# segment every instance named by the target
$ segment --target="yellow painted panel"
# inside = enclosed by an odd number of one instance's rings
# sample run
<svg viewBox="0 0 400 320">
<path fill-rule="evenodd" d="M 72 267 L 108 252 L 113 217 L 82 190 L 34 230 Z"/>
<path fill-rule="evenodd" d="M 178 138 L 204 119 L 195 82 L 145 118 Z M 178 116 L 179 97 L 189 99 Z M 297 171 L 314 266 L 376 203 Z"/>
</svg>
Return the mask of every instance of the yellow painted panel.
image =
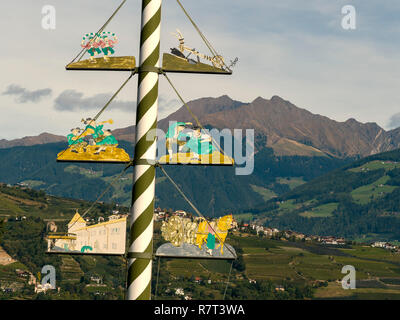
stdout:
<svg viewBox="0 0 400 320">
<path fill-rule="evenodd" d="M 124 56 L 122 57 L 109 57 L 106 61 L 103 57 L 99 58 L 95 58 L 92 60 L 88 59 L 77 62 L 72 63 L 66 66 L 66 70 L 76 70 L 109 71 L 132 71 L 136 68 L 136 64 L 135 57 L 131 56 Z"/>
<path fill-rule="evenodd" d="M 188 73 L 193 73 L 216 74 L 224 74 L 228 75 L 232 74 L 222 69 L 217 68 L 211 65 L 205 64 L 200 62 L 194 63 L 196 64 L 189 63 L 187 59 L 182 58 L 172 54 L 164 53 L 163 56 L 163 61 L 162 68 L 165 72 Z"/>
<path fill-rule="evenodd" d="M 90 162 L 123 163 L 130 163 L 130 156 L 124 149 L 113 146 L 109 146 L 103 147 L 94 145 L 96 146 L 89 146 L 78 148 L 73 146 L 61 152 L 57 156 L 57 161 L 62 162 Z"/>
<path fill-rule="evenodd" d="M 161 157 L 158 162 L 161 164 L 170 165 L 223 165 L 234 166 L 234 159 L 217 151 L 215 151 L 211 154 L 196 155 L 192 152 L 188 153 L 179 153 L 173 154 L 171 158 L 169 154 Z"/>
</svg>

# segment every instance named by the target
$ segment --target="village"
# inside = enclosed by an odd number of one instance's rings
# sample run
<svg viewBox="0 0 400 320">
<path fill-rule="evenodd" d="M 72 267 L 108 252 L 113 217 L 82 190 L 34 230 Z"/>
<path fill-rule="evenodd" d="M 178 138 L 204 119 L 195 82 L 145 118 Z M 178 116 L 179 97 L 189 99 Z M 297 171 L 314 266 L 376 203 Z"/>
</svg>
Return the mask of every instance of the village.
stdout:
<svg viewBox="0 0 400 320">
<path fill-rule="evenodd" d="M 232 232 L 239 234 L 244 234 L 246 233 L 273 239 L 285 241 L 294 241 L 315 242 L 323 245 L 340 246 L 344 246 L 353 242 L 341 237 L 332 236 L 310 235 L 306 235 L 302 233 L 291 230 L 280 230 L 276 228 L 263 226 L 256 223 L 237 222 L 234 218 Z M 154 221 L 164 221 L 172 216 L 187 217 L 191 218 L 193 214 L 183 211 L 185 210 L 178 210 L 174 211 L 160 208 L 156 208 L 154 212 Z M 400 247 L 386 242 L 373 242 L 373 243 L 364 244 L 372 247 L 385 248 L 383 249 L 398 251 Z"/>
<path fill-rule="evenodd" d="M 263 226 L 252 222 L 248 223 L 240 221 L 240 223 L 234 219 L 231 230 L 232 234 L 239 236 L 249 236 L 251 235 L 280 241 L 303 242 L 316 243 L 321 245 L 343 247 L 351 244 L 353 242 L 342 237 L 313 235 L 308 235 L 291 230 L 280 230 L 276 228 Z M 49 283 L 42 284 L 31 272 L 17 268 L 13 272 L 19 280 L 10 282 L 5 279 L 0 279 L 0 290 L 4 293 L 10 293 L 22 290 L 24 283 L 29 286 L 34 286 L 34 293 L 45 293 L 49 290 L 60 290 L 60 287 L 53 288 Z M 194 217 L 191 213 L 183 210 L 176 210 L 156 208 L 154 211 L 154 222 L 163 222 L 174 216 L 193 219 Z M 88 226 L 100 223 L 104 223 L 106 220 L 110 221 L 127 218 L 127 213 L 121 213 L 117 204 L 116 208 L 111 211 L 109 217 L 99 217 L 96 219 L 86 217 L 84 220 Z M 375 248 L 380 248 L 394 252 L 400 252 L 399 246 L 386 242 L 378 241 L 371 243 L 364 243 L 363 245 Z M 16 262 L 4 250 L 0 249 L 1 253 L 0 265 L 8 265 Z M 104 286 L 102 282 L 102 277 L 98 276 L 91 276 L 87 286 L 94 287 L 99 287 Z M 184 293 L 182 288 L 171 289 L 170 293 L 188 300 L 192 298 Z M 198 277 L 194 277 L 193 281 L 198 284 L 211 284 L 211 280 Z M 13 218 L 7 217 L 23 224 L 26 219 L 26 216 L 17 216 Z M 284 290 L 280 286 L 275 290 Z M 255 280 L 249 279 L 250 282 Z"/>
</svg>

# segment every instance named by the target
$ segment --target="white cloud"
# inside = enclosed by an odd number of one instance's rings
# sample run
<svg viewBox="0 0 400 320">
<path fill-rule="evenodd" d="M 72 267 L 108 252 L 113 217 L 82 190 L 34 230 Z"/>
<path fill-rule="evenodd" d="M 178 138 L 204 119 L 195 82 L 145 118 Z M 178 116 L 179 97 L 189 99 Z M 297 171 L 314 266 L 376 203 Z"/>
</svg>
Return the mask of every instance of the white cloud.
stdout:
<svg viewBox="0 0 400 320">
<path fill-rule="evenodd" d="M 55 99 L 54 104 L 54 109 L 61 111 L 78 111 L 97 110 L 101 110 L 111 98 L 114 95 L 111 93 L 107 94 L 103 93 L 97 94 L 93 96 L 88 97 L 84 97 L 84 93 L 73 90 L 65 90 Z M 130 111 L 134 110 L 134 106 L 136 105 L 136 101 L 123 101 L 113 100 L 108 107 L 110 108 L 117 109 L 124 111 Z"/>
<path fill-rule="evenodd" d="M 346 32 L 341 27 L 341 8 L 350 1 L 304 0 L 285 0 L 272 2 L 261 0 L 255 0 L 250 3 L 242 0 L 184 1 L 189 12 L 216 49 L 224 55 L 228 61 L 238 56 L 240 60 L 232 76 L 178 75 L 170 76 L 185 100 L 226 94 L 237 100 L 248 102 L 258 96 L 269 97 L 279 95 L 299 106 L 341 121 L 351 117 L 364 122 L 376 122 L 382 126 L 388 123 L 389 116 L 398 112 L 399 99 L 397 87 L 400 62 L 400 44 L 397 40 L 400 29 L 400 2 L 395 0 L 377 1 L 352 0 L 351 4 L 357 8 L 357 30 Z M 95 31 L 108 18 L 119 2 L 102 0 L 72 1 L 52 0 L 57 14 L 57 28 L 53 32 L 41 29 L 41 7 L 49 3 L 43 0 L 2 1 L 0 13 L 0 26 L 6 33 L 7 50 L 0 51 L 0 69 L 3 76 L 0 80 L 0 88 L 5 88 L 12 83 L 22 83 L 25 88 L 51 88 L 58 98 L 68 89 L 75 93 L 68 98 L 77 105 L 59 104 L 60 108 L 72 108 L 73 112 L 62 112 L 54 109 L 54 101 L 46 99 L 40 101 L 40 118 L 6 96 L 0 94 L 0 106 L 4 115 L 0 120 L 0 136 L 17 137 L 53 130 L 59 133 L 74 126 L 73 120 L 81 117 L 77 110 L 94 112 L 97 105 L 106 99 L 105 92 L 113 92 L 128 76 L 124 73 L 96 72 L 66 72 L 64 66 L 80 51 L 80 41 L 85 33 Z M 140 26 L 140 1 L 128 1 L 107 29 L 118 34 L 120 42 L 116 48 L 117 55 L 137 55 Z M 183 31 L 188 45 L 207 54 L 207 49 L 175 2 L 163 2 L 162 35 L 161 47 L 164 52 L 169 52 L 169 48 L 177 45 L 177 40 L 169 34 L 178 28 Z M 121 127 L 133 123 L 135 115 L 127 116 L 128 103 L 136 101 L 136 81 L 132 80 L 118 97 L 119 107 L 110 107 L 112 116 Z M 160 82 L 160 119 L 181 105 L 162 76 Z M 27 120 L 35 119 L 34 124 L 21 127 L 19 123 L 25 114 Z"/>
<path fill-rule="evenodd" d="M 392 129 L 396 129 L 396 128 L 400 127 L 400 113 L 395 113 L 397 114 L 392 115 L 389 120 L 388 125 L 388 127 Z"/>
<path fill-rule="evenodd" d="M 17 103 L 24 103 L 31 102 L 36 103 L 42 100 L 42 98 L 50 96 L 52 92 L 53 91 L 49 88 L 34 90 L 31 91 L 24 88 L 19 85 L 14 84 L 10 84 L 7 88 L 2 94 L 3 95 L 7 95 L 14 96 Z"/>
</svg>

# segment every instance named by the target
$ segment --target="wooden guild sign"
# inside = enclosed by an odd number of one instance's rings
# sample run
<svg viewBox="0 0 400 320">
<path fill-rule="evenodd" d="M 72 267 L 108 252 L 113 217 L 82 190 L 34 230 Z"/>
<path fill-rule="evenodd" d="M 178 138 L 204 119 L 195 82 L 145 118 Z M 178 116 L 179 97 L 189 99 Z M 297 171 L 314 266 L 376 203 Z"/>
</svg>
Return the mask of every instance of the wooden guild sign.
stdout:
<svg viewBox="0 0 400 320">
<path fill-rule="evenodd" d="M 156 250 L 156 256 L 161 257 L 190 258 L 217 259 L 233 260 L 237 258 L 236 253 L 232 246 L 225 243 L 228 232 L 233 226 L 233 218 L 231 214 L 211 221 L 200 218 L 191 219 L 177 216 L 173 216 L 162 224 L 161 230 L 163 239 L 169 242 L 162 245 Z"/>
</svg>

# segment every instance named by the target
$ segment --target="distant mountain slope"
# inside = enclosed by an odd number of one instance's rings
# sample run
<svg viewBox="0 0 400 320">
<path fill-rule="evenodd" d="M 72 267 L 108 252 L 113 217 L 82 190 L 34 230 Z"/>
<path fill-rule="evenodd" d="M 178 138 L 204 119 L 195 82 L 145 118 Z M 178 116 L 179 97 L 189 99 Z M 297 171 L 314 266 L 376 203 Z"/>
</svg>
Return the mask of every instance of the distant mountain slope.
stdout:
<svg viewBox="0 0 400 320">
<path fill-rule="evenodd" d="M 274 149 L 276 155 L 324 156 L 328 155 L 341 158 L 352 157 L 362 157 L 382 152 L 393 150 L 400 147 L 400 128 L 390 131 L 386 131 L 375 123 L 360 123 L 354 119 L 350 119 L 344 122 L 338 122 L 298 107 L 288 101 L 274 95 L 270 100 L 259 97 L 250 103 L 245 103 L 233 100 L 225 95 L 217 98 L 201 98 L 188 102 L 188 105 L 204 127 L 213 127 L 221 129 L 254 129 L 256 138 L 265 142 L 257 145 L 257 151 L 267 147 Z M 45 133 L 35 137 L 28 137 L 10 141 L 0 140 L 0 148 L 4 148 L 16 146 L 27 146 L 53 142 L 66 141 L 63 137 Z M 196 123 L 191 115 L 183 105 L 179 110 L 160 120 L 157 127 L 166 131 L 171 121 L 189 121 Z M 118 139 L 133 143 L 135 135 L 135 125 L 130 127 L 117 129 L 112 132 Z"/>
<path fill-rule="evenodd" d="M 0 140 L 0 149 L 3 148 L 9 148 L 17 146 L 31 146 L 40 144 L 44 144 L 58 142 L 65 141 L 66 138 L 63 136 L 55 135 L 48 133 L 43 133 L 37 136 L 29 136 L 19 139 L 9 140 L 11 141 L 7 140 L 4 139 Z"/>
<path fill-rule="evenodd" d="M 265 139 L 266 143 L 264 147 L 272 147 L 277 155 L 331 156 L 344 158 L 348 157 L 365 156 L 395 149 L 400 147 L 400 129 L 386 131 L 375 123 L 360 123 L 354 119 L 350 119 L 344 122 L 338 122 L 320 115 L 314 114 L 291 103 L 277 96 L 273 97 L 269 100 L 259 97 L 250 103 L 244 103 L 233 100 L 227 96 L 216 98 L 202 98 L 189 102 L 188 106 L 199 119 L 203 126 L 208 127 L 236 129 L 254 129 L 257 137 Z M 170 121 L 194 121 L 184 105 L 181 108 L 166 118 L 159 121 L 159 128 L 166 130 Z M 134 125 L 128 128 L 115 130 L 115 135 L 125 140 L 133 141 L 134 135 Z M 259 145 L 258 150 L 263 147 Z"/>
<path fill-rule="evenodd" d="M 276 226 L 295 229 L 307 233 L 341 235 L 354 238 L 363 237 L 374 239 L 400 239 L 400 150 L 396 150 L 371 156 L 347 165 L 297 187 L 274 200 L 270 200 L 263 209 L 259 207 L 257 211 L 263 213 L 258 217 L 265 222 Z"/>
</svg>

